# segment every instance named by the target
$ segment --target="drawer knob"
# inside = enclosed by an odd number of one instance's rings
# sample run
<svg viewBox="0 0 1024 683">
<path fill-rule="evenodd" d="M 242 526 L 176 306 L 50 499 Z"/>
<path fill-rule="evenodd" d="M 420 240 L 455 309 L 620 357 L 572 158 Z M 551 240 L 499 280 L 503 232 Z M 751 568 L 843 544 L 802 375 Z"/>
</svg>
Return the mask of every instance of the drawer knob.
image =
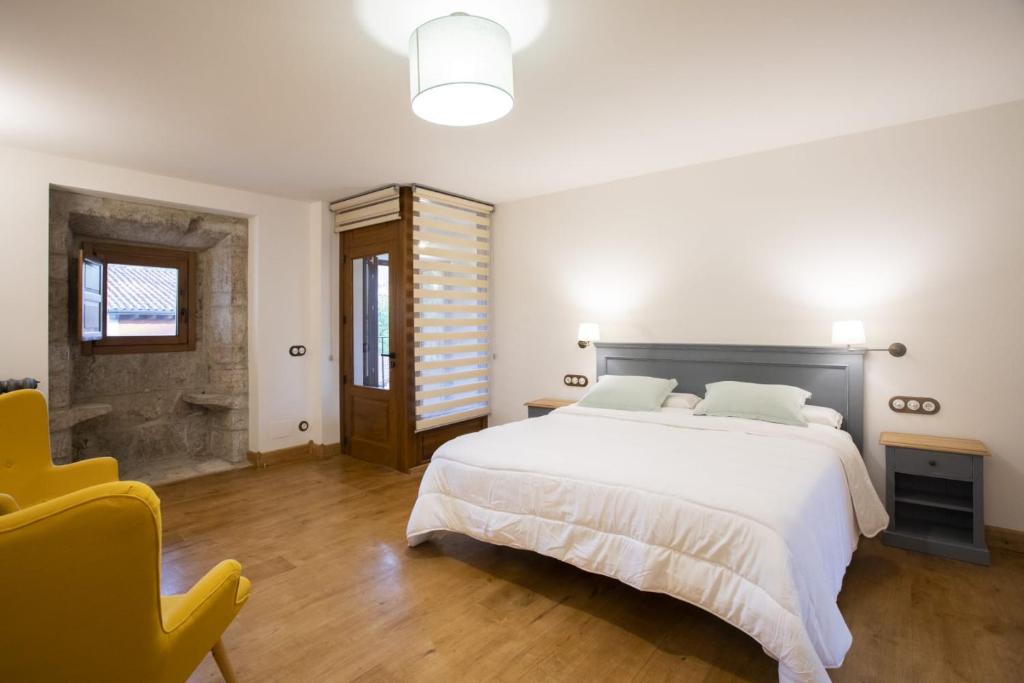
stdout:
<svg viewBox="0 0 1024 683">
<path fill-rule="evenodd" d="M 933 459 L 932 459 L 928 461 L 929 466 L 935 467 L 937 465 L 937 461 Z"/>
</svg>

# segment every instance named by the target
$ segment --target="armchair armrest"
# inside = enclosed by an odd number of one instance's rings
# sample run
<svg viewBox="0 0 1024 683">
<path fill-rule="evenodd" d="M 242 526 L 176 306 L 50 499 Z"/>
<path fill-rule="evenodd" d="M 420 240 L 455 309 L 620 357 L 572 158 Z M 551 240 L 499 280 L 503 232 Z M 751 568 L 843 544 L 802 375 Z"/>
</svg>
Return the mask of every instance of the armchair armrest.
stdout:
<svg viewBox="0 0 1024 683">
<path fill-rule="evenodd" d="M 164 607 L 162 617 L 165 632 L 172 635 L 177 631 L 188 625 L 210 620 L 222 623 L 221 630 L 227 626 L 249 596 L 250 581 L 241 575 L 241 566 L 236 560 L 224 560 L 216 565 L 185 594 L 167 597 L 163 601 Z"/>
<path fill-rule="evenodd" d="M 52 480 L 52 495 L 60 495 L 91 486 L 118 480 L 118 461 L 111 457 L 100 457 L 83 460 L 65 465 L 53 467 L 49 476 Z"/>
<path fill-rule="evenodd" d="M 0 493 L 0 515 L 7 514 L 20 510 L 20 507 L 15 499 L 10 494 Z"/>
<path fill-rule="evenodd" d="M 250 582 L 240 575 L 241 568 L 238 562 L 226 559 L 214 567 L 185 594 L 161 597 L 161 610 L 164 643 L 162 648 L 166 664 L 163 681 L 185 681 L 206 655 L 212 651 L 223 671 L 226 664 L 224 649 L 219 640 L 248 598 Z"/>
</svg>

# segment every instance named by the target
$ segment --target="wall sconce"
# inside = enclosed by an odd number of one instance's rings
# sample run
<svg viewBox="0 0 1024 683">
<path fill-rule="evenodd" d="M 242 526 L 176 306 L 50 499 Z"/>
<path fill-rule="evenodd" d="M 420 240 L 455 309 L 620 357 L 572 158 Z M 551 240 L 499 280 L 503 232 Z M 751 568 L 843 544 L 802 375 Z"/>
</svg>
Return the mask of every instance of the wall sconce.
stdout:
<svg viewBox="0 0 1024 683">
<path fill-rule="evenodd" d="M 579 348 L 584 349 L 588 347 L 593 342 L 600 340 L 600 336 L 599 325 L 595 323 L 580 323 L 578 333 L 578 344 Z"/>
<path fill-rule="evenodd" d="M 833 321 L 832 336 L 832 345 L 844 345 L 849 349 L 853 349 L 855 345 L 865 344 L 866 340 L 864 325 L 862 321 L 857 320 Z M 865 351 L 880 351 L 884 350 L 894 357 L 903 357 L 907 351 L 906 345 L 898 341 L 889 345 L 887 349 L 869 348 Z"/>
</svg>

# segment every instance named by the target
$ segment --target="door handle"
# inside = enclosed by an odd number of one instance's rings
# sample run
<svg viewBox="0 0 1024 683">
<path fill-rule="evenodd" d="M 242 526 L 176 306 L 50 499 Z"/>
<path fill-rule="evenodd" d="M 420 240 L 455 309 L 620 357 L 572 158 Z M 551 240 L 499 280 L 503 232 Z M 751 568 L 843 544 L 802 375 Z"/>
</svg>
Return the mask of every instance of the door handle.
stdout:
<svg viewBox="0 0 1024 683">
<path fill-rule="evenodd" d="M 383 357 L 387 357 L 391 359 L 395 359 L 396 357 L 396 353 L 394 352 L 391 352 L 387 353 L 381 353 L 380 356 Z"/>
</svg>

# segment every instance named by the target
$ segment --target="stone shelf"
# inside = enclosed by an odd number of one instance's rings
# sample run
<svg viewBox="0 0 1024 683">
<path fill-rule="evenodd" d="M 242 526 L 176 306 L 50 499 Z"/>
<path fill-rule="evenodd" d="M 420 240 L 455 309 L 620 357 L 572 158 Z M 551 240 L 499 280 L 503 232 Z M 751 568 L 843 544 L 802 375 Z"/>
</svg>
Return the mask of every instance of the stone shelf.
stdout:
<svg viewBox="0 0 1024 683">
<path fill-rule="evenodd" d="M 185 402 L 205 408 L 209 410 L 229 410 L 241 408 L 243 403 L 242 397 L 237 395 L 210 393 L 190 393 L 182 395 L 182 398 Z"/>
<path fill-rule="evenodd" d="M 100 403 L 85 403 L 70 406 L 69 408 L 50 411 L 50 431 L 58 431 L 69 429 L 82 422 L 110 413 L 112 409 L 112 405 Z"/>
</svg>

